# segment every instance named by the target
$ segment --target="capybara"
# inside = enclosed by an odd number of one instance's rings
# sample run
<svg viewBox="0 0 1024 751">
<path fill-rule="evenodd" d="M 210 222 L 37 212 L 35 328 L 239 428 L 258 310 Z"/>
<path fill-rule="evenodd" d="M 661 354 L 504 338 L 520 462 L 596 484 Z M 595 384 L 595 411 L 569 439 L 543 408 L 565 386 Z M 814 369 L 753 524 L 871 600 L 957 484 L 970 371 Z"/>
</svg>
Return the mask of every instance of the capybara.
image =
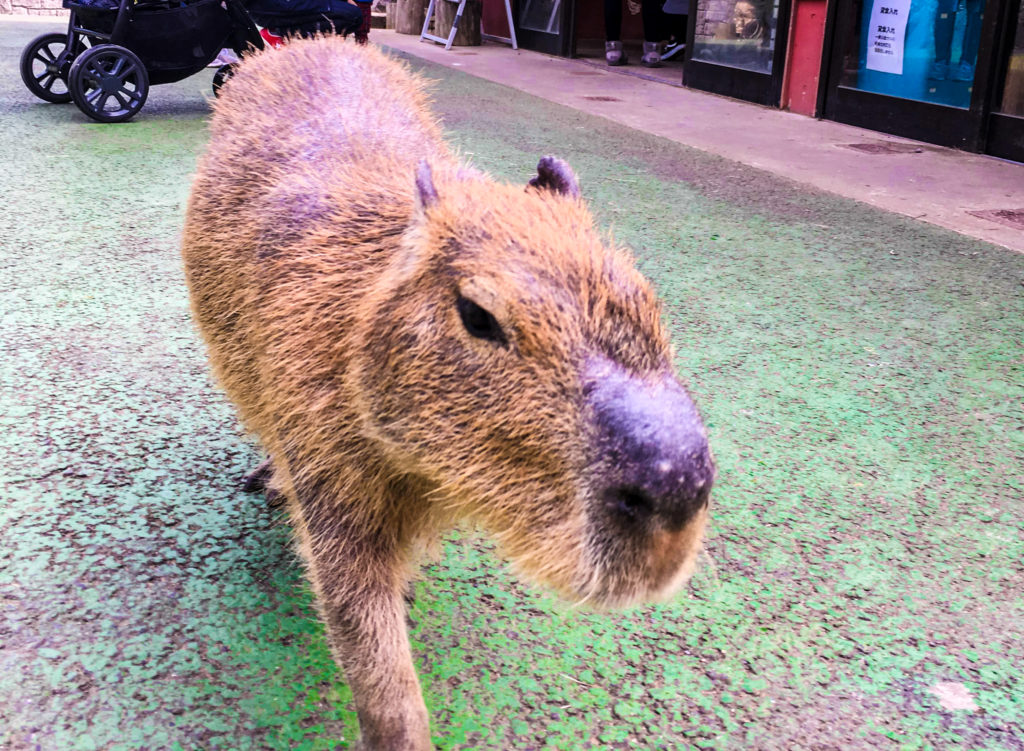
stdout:
<svg viewBox="0 0 1024 751">
<path fill-rule="evenodd" d="M 575 601 L 614 607 L 669 596 L 688 578 L 703 537 L 714 470 L 705 430 L 694 404 L 674 373 L 673 356 L 656 296 L 627 253 L 596 228 L 571 169 L 559 159 L 544 157 L 529 185 L 498 184 L 452 155 L 429 108 L 423 82 L 404 65 L 377 50 L 322 37 L 254 55 L 242 64 L 215 105 L 210 143 L 193 185 L 184 234 L 184 258 L 193 309 L 217 378 L 269 457 L 252 479 L 284 497 L 333 651 L 355 696 L 364 746 L 373 749 L 430 749 L 429 726 L 405 631 L 405 593 L 420 556 L 451 525 L 464 519 L 490 532 L 518 571 Z"/>
</svg>

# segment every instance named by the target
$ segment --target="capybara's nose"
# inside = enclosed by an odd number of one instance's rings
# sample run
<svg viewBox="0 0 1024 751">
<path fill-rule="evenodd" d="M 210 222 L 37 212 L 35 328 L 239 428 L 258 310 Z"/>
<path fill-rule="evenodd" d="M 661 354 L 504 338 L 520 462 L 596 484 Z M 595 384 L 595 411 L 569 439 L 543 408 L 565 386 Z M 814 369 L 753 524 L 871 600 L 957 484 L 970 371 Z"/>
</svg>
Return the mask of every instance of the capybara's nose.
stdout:
<svg viewBox="0 0 1024 751">
<path fill-rule="evenodd" d="M 672 530 L 679 530 L 707 503 L 714 478 L 714 466 L 704 425 L 690 396 L 671 374 L 649 381 L 632 376 L 620 367 L 606 361 L 588 369 L 587 396 L 595 424 L 598 476 L 597 494 L 607 514 L 627 524 L 654 520 Z"/>
</svg>

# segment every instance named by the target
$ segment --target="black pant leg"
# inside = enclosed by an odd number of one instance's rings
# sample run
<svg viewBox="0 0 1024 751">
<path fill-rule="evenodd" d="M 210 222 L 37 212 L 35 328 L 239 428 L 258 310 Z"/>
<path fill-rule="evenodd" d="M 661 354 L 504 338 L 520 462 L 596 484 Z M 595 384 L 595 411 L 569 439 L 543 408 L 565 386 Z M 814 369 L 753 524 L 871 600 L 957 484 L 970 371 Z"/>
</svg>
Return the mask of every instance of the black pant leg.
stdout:
<svg viewBox="0 0 1024 751">
<path fill-rule="evenodd" d="M 621 41 L 622 5 L 623 0 L 604 0 L 604 15 L 606 36 L 606 40 L 611 41 Z"/>
</svg>

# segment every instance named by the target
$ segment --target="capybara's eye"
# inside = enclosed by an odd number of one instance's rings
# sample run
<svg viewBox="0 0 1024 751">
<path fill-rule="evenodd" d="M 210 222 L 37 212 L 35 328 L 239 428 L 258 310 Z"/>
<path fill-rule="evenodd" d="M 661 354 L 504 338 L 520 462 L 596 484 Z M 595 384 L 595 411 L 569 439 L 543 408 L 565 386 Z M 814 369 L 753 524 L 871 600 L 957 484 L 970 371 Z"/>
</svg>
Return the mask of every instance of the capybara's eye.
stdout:
<svg viewBox="0 0 1024 751">
<path fill-rule="evenodd" d="M 476 303 L 467 298 L 460 296 L 457 300 L 457 309 L 463 324 L 468 333 L 472 336 L 504 345 L 508 342 L 500 325 L 493 315 Z"/>
</svg>

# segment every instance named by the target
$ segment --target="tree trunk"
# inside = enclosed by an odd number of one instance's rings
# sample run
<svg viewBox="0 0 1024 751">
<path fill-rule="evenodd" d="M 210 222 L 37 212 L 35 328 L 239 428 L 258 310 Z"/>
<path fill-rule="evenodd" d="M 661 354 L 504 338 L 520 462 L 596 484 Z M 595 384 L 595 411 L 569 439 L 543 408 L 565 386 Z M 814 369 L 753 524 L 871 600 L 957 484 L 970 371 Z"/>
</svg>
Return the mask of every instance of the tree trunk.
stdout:
<svg viewBox="0 0 1024 751">
<path fill-rule="evenodd" d="M 481 24 L 482 0 L 468 0 L 464 9 L 453 44 L 453 46 L 481 46 Z M 435 34 L 440 37 L 446 38 L 450 32 L 459 4 L 450 0 L 436 0 L 435 6 L 436 28 Z"/>
<path fill-rule="evenodd" d="M 425 18 L 426 4 L 425 0 L 395 0 L 395 29 L 396 33 L 420 35 Z"/>
</svg>

